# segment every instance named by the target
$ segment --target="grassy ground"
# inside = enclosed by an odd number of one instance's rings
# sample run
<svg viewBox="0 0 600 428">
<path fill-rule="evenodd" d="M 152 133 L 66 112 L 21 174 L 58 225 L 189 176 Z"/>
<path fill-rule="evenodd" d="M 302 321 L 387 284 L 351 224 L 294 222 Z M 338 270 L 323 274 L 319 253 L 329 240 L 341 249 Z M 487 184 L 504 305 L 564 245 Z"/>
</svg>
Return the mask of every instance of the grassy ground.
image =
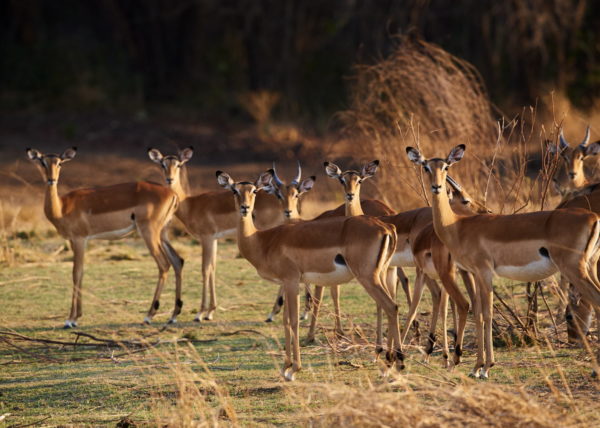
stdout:
<svg viewBox="0 0 600 428">
<path fill-rule="evenodd" d="M 195 420 L 246 425 L 302 425 L 328 415 L 353 396 L 373 390 L 369 397 L 396 398 L 409 392 L 431 416 L 463 391 L 473 391 L 472 402 L 480 400 L 481 383 L 465 377 L 474 362 L 472 327 L 469 323 L 464 364 L 451 374 L 441 369 L 441 358 L 437 351 L 429 366 L 422 363 L 417 347 L 411 345 L 407 371 L 395 385 L 382 382 L 377 364 L 372 361 L 372 348 L 361 338 L 374 339 L 374 306 L 358 284 L 352 283 L 342 287 L 342 307 L 346 329 L 353 332 L 353 341 L 336 341 L 331 334 L 333 322 L 327 297 L 321 320 L 320 344 L 302 347 L 304 368 L 297 383 L 286 384 L 278 377 L 278 366 L 282 360 L 282 329 L 280 317 L 273 324 L 265 324 L 277 287 L 258 278 L 253 268 L 237 255 L 236 243 L 221 243 L 217 270 L 219 305 L 214 321 L 200 324 L 192 322 L 201 297 L 200 247 L 186 237 L 173 241 L 186 260 L 184 275 L 184 309 L 177 325 L 163 328 L 172 308 L 174 297 L 172 276 L 161 300 L 161 308 L 152 326 L 140 325 L 154 289 L 156 268 L 139 239 L 113 243 L 93 242 L 89 246 L 84 282 L 84 314 L 76 331 L 61 329 L 71 302 L 71 255 L 59 238 L 22 238 L 11 239 L 15 265 L 0 267 L 0 329 L 33 338 L 92 344 L 93 340 L 75 335 L 77 330 L 103 339 L 165 341 L 150 349 L 48 344 L 20 340 L 14 336 L 0 335 L 0 416 L 8 414 L 0 426 L 36 423 L 44 425 L 113 425 L 126 416 L 135 423 L 189 425 Z M 497 348 L 497 365 L 485 390 L 497 386 L 519 400 L 562 418 L 564 425 L 592 425 L 600 414 L 598 386 L 589 377 L 589 356 L 582 350 L 565 347 L 556 338 L 549 317 L 543 316 L 540 329 L 551 337 L 548 346 Z M 523 287 L 500 286 L 509 303 L 522 310 Z M 499 421 L 483 419 L 483 425 L 493 425 Z M 401 298 L 401 314 L 406 314 L 405 301 Z M 421 310 L 429 310 L 428 295 Z M 419 318 L 423 325 L 428 321 L 423 312 Z M 565 326 L 559 325 L 562 340 Z"/>
</svg>

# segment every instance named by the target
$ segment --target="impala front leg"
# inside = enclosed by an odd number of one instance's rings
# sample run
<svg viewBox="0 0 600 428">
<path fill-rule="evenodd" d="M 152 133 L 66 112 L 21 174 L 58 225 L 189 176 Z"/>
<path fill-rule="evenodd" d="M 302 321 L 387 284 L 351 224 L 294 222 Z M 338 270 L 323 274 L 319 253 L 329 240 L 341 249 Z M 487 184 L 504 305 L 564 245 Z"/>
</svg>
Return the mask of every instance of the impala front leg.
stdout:
<svg viewBox="0 0 600 428">
<path fill-rule="evenodd" d="M 216 240 L 211 236 L 202 239 L 202 275 L 203 279 L 202 294 L 200 309 L 195 318 L 194 321 L 199 322 L 203 320 L 208 320 L 212 319 L 212 315 L 216 306 L 216 296 L 213 290 L 214 274 L 216 262 Z M 209 294 L 211 300 L 211 304 L 209 307 Z"/>
<path fill-rule="evenodd" d="M 339 289 L 340 291 L 339 285 L 331 286 L 330 291 L 334 306 L 335 322 L 335 331 L 336 335 L 340 338 L 345 336 L 345 332 L 343 329 L 341 322 L 341 314 L 339 296 Z"/>
<path fill-rule="evenodd" d="M 306 341 L 308 343 L 312 343 L 315 341 L 316 329 L 316 325 L 318 318 L 319 311 L 323 296 L 324 287 L 316 285 L 315 284 L 315 288 L 313 298 L 312 317 L 307 336 Z"/>
<path fill-rule="evenodd" d="M 291 350 L 293 353 L 293 360 L 291 367 L 285 375 L 285 379 L 292 382 L 295 378 L 295 373 L 301 370 L 301 361 L 299 339 L 299 306 L 300 302 L 299 293 L 299 285 L 297 282 L 285 287 L 285 294 L 286 306 L 288 307 L 289 325 L 288 331 L 291 333 Z M 286 336 L 286 355 L 288 355 L 288 341 Z"/>
<path fill-rule="evenodd" d="M 160 307 L 160 298 L 167 276 L 168 271 L 170 267 L 170 263 L 167 257 L 161 247 L 161 241 L 160 232 L 156 233 L 149 227 L 144 227 L 145 225 L 138 224 L 138 230 L 140 234 L 144 239 L 148 248 L 158 267 L 158 279 L 152 303 L 147 315 L 144 320 L 144 323 L 150 324 L 153 317 Z"/>
<path fill-rule="evenodd" d="M 70 312 L 69 319 L 65 321 L 64 328 L 72 328 L 77 327 L 77 320 L 82 314 L 82 298 L 81 294 L 83 273 L 84 273 L 84 259 L 86 243 L 86 239 L 74 239 L 69 241 L 73 252 L 73 268 L 72 273 L 73 287 L 71 311 Z"/>
</svg>

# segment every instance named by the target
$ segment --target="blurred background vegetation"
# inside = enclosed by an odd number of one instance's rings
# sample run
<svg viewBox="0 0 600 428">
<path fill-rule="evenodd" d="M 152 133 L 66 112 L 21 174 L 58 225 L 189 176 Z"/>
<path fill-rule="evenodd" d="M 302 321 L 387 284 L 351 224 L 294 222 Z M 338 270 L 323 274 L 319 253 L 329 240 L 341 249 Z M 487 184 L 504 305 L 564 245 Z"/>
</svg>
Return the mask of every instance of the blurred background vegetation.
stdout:
<svg viewBox="0 0 600 428">
<path fill-rule="evenodd" d="M 0 2 L 0 110 L 9 113 L 19 112 L 38 113 L 62 111 L 132 114 L 142 119 L 152 112 L 164 110 L 188 113 L 194 120 L 226 125 L 231 122 L 267 121 L 271 116 L 319 132 L 325 131 L 332 115 L 347 106 L 348 78 L 353 75 L 353 65 L 374 63 L 394 51 L 400 34 L 424 39 L 473 64 L 482 76 L 492 101 L 507 113 L 536 102 L 536 98 L 551 89 L 563 93 L 579 109 L 591 109 L 600 94 L 600 9 L 590 0 L 510 0 L 492 1 L 470 0 L 395 0 L 382 1 L 350 0 L 95 0 L 9 0 Z"/>
</svg>

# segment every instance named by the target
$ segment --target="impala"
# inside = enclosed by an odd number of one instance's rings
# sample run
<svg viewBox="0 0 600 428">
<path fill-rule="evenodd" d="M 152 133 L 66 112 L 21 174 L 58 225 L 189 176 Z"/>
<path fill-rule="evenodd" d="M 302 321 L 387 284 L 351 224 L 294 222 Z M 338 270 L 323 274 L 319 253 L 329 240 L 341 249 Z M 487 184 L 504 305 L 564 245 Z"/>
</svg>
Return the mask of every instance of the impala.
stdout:
<svg viewBox="0 0 600 428">
<path fill-rule="evenodd" d="M 176 155 L 163 155 L 159 150 L 152 148 L 148 150 L 149 158 L 160 166 L 167 185 L 179 196 L 180 204 L 175 215 L 184 225 L 188 233 L 200 241 L 202 248 L 202 267 L 203 287 L 200 308 L 194 320 L 198 322 L 202 320 L 212 320 L 217 307 L 216 279 L 217 244 L 219 238 L 236 236 L 236 214 L 235 205 L 229 192 L 221 191 L 206 192 L 191 196 L 187 179 L 186 163 L 190 160 L 193 154 L 193 148 L 189 147 L 182 150 Z M 270 196 L 261 193 L 257 199 L 257 220 L 261 228 L 271 227 L 281 223 L 277 215 L 277 202 Z"/>
<path fill-rule="evenodd" d="M 589 145 L 590 137 L 590 128 L 588 125 L 583 141 L 575 147 L 571 147 L 565 138 L 562 129 L 559 136 L 559 144 L 557 149 L 556 144 L 548 144 L 548 151 L 554 155 L 559 154 L 563 161 L 569 178 L 570 188 L 575 190 L 584 187 L 587 183 L 584 172 L 584 160 L 589 157 L 597 155 L 600 151 L 600 140 Z"/>
<path fill-rule="evenodd" d="M 77 327 L 77 321 L 82 315 L 82 286 L 84 259 L 86 244 L 89 239 L 120 239 L 130 234 L 137 229 L 156 263 L 159 271 L 158 280 L 153 300 L 144 322 L 149 323 L 159 307 L 159 300 L 170 266 L 173 266 L 176 277 L 176 292 L 175 307 L 169 322 L 174 322 L 182 307 L 181 290 L 183 260 L 169 242 L 167 235 L 167 226 L 178 206 L 178 199 L 176 194 L 168 188 L 149 182 L 133 182 L 93 188 L 76 189 L 60 197 L 57 188 L 60 171 L 63 164 L 73 159 L 77 153 L 74 147 L 64 151 L 61 155 L 53 154 L 44 154 L 34 149 L 26 149 L 27 156 L 39 169 L 46 183 L 44 210 L 47 218 L 55 227 L 60 235 L 69 241 L 74 255 L 73 262 L 73 291 L 70 315 L 65 324 L 65 328 Z"/>
<path fill-rule="evenodd" d="M 375 301 L 387 313 L 389 325 L 387 361 L 400 369 L 404 367 L 397 316 L 398 308 L 388 292 L 383 280 L 394 250 L 396 238 L 393 228 L 372 217 L 363 216 L 346 218 L 338 217 L 316 221 L 292 223 L 265 230 L 256 230 L 252 216 L 257 193 L 269 184 L 273 177 L 270 172 L 263 173 L 256 182 L 234 182 L 229 175 L 219 170 L 216 174 L 220 185 L 233 192 L 238 210 L 238 244 L 241 254 L 254 266 L 261 277 L 284 286 L 284 305 L 285 357 L 282 375 L 290 382 L 301 368 L 298 325 L 299 287 L 300 282 L 307 281 L 327 286 L 342 283 L 356 278 Z"/>
<path fill-rule="evenodd" d="M 269 185 L 263 189 L 268 193 L 275 195 L 280 202 L 283 211 L 284 223 L 290 223 L 300 221 L 300 213 L 299 204 L 301 196 L 313 188 L 316 177 L 312 176 L 306 179 L 301 181 L 302 170 L 299 161 L 297 173 L 288 186 L 278 176 L 275 170 L 275 164 L 273 164 L 272 174 L 273 179 Z M 266 322 L 272 322 L 274 318 L 281 310 L 284 301 L 283 292 L 283 286 L 281 286 L 271 312 L 267 317 Z M 310 311 L 312 303 L 312 295 L 309 284 L 305 284 L 305 309 L 300 318 L 306 320 Z"/>
<path fill-rule="evenodd" d="M 493 299 L 493 277 L 498 276 L 526 282 L 541 280 L 557 272 L 562 273 L 595 308 L 600 307 L 600 283 L 597 283 L 596 266 L 599 255 L 599 240 L 600 226 L 597 214 L 577 209 L 567 209 L 508 215 L 495 215 L 489 214 L 469 216 L 456 215 L 451 208 L 445 187 L 446 178 L 449 167 L 462 159 L 466 146 L 462 144 L 453 148 L 445 159 L 439 158 L 425 159 L 417 149 L 410 147 L 406 148 L 409 159 L 416 164 L 423 167 L 427 174 L 432 194 L 433 223 L 436 234 L 449 250 L 458 266 L 474 275 L 476 286 L 474 311 L 477 337 L 477 361 L 471 374 L 475 377 L 488 378 L 490 369 L 495 363 L 493 350 L 492 331 Z"/>
</svg>

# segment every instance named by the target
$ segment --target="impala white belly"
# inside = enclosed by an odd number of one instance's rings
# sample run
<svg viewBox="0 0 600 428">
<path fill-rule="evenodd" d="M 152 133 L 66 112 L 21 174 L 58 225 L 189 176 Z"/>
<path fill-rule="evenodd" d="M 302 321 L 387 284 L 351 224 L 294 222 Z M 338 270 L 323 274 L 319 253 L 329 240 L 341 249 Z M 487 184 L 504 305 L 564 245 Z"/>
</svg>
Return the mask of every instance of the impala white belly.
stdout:
<svg viewBox="0 0 600 428">
<path fill-rule="evenodd" d="M 334 270 L 329 272 L 305 272 L 303 273 L 301 282 L 310 283 L 323 286 L 329 286 L 341 284 L 351 281 L 354 277 L 346 265 L 342 265 L 334 263 Z"/>
<path fill-rule="evenodd" d="M 226 237 L 230 237 L 235 235 L 237 230 L 236 228 L 232 228 L 234 229 L 229 229 L 218 232 L 213 236 L 217 239 Z"/>
<path fill-rule="evenodd" d="M 436 270 L 431 257 L 427 255 L 426 259 L 425 266 L 422 267 L 425 274 L 432 279 L 439 279 L 439 276 Z"/>
<path fill-rule="evenodd" d="M 88 239 L 98 239 L 113 240 L 120 239 L 125 237 L 133 232 L 135 228 L 135 224 L 133 222 L 131 225 L 125 228 L 111 231 L 104 232 L 89 236 Z"/>
<path fill-rule="evenodd" d="M 548 277 L 556 273 L 558 269 L 556 267 L 549 258 L 541 256 L 539 259 L 526 265 L 518 266 L 512 266 L 508 265 L 500 266 L 496 266 L 495 273 L 499 276 L 510 279 L 519 281 L 528 282 L 540 280 Z"/>
<path fill-rule="evenodd" d="M 393 256 L 391 260 L 391 266 L 402 267 L 414 267 L 415 265 L 413 254 L 410 248 L 406 247 L 403 251 L 396 251 Z"/>
</svg>

